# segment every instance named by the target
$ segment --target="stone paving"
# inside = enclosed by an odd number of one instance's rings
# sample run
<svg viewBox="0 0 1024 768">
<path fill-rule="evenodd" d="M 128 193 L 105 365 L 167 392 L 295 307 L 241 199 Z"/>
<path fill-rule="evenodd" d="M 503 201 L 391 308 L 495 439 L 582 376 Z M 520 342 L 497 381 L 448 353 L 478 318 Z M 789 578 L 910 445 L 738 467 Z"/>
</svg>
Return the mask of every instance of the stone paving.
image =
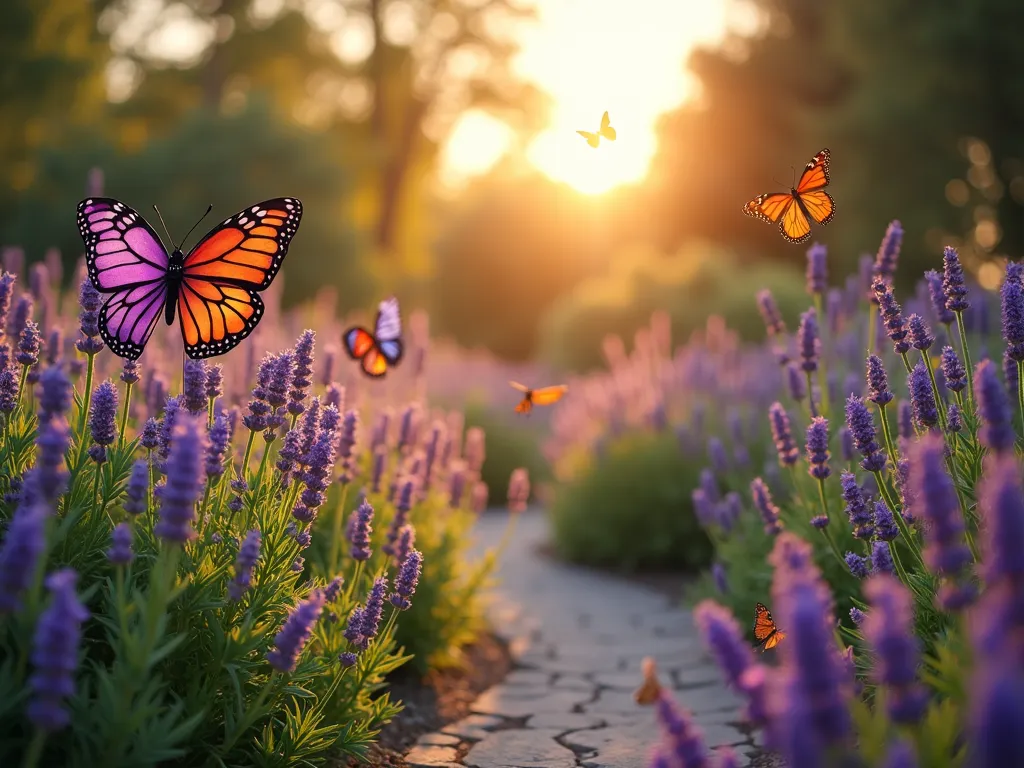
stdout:
<svg viewBox="0 0 1024 768">
<path fill-rule="evenodd" d="M 646 768 L 650 751 L 659 738 L 653 708 L 636 705 L 632 694 L 641 682 L 641 660 L 647 655 L 655 658 L 662 684 L 673 688 L 676 699 L 692 711 L 709 746 L 732 745 L 746 766 L 758 749 L 755 741 L 739 724 L 741 702 L 725 685 L 712 660 L 704 653 L 691 614 L 654 590 L 590 570 L 558 563 L 536 552 L 547 537 L 547 522 L 539 510 L 524 512 L 499 568 L 499 584 L 490 616 L 495 632 L 508 642 L 516 665 L 504 681 L 484 692 L 474 703 L 469 716 L 419 740 L 405 759 L 414 768 Z M 483 514 L 475 530 L 481 549 L 498 542 L 506 521 L 505 514 Z"/>
</svg>

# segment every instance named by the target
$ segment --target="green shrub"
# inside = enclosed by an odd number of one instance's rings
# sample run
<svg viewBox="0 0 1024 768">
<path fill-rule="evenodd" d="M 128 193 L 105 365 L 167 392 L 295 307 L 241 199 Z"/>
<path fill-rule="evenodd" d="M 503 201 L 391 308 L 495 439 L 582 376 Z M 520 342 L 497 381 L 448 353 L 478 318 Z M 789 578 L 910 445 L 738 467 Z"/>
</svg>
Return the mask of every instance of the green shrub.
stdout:
<svg viewBox="0 0 1024 768">
<path fill-rule="evenodd" d="M 500 505 L 505 503 L 509 479 L 513 470 L 520 467 L 527 468 L 534 489 L 551 479 L 551 470 L 541 451 L 544 424 L 537 418 L 526 419 L 513 413 L 510 407 L 507 415 L 496 412 L 493 407 L 489 407 L 476 402 L 470 402 L 465 409 L 465 423 L 467 428 L 477 427 L 483 429 L 486 437 L 486 458 L 480 476 L 489 489 L 489 504 Z"/>
<path fill-rule="evenodd" d="M 684 459 L 673 434 L 664 432 L 659 434 L 637 433 L 612 442 L 572 479 L 557 487 L 550 511 L 556 547 L 560 555 L 575 562 L 618 567 L 628 570 L 671 568 L 685 570 L 696 570 L 709 564 L 712 552 L 711 543 L 694 516 L 690 495 L 698 480 L 698 465 Z"/>
<path fill-rule="evenodd" d="M 654 310 L 668 311 L 674 338 L 681 341 L 706 326 L 708 316 L 714 314 L 729 317 L 729 326 L 747 340 L 761 340 L 764 336 L 764 326 L 752 297 L 761 288 L 771 288 L 787 321 L 793 324 L 807 303 L 800 274 L 791 268 L 769 263 L 740 263 L 732 253 L 713 246 L 695 244 L 669 256 L 644 248 L 625 250 L 612 262 L 607 276 L 586 280 L 571 293 L 560 298 L 543 317 L 540 354 L 543 360 L 557 369 L 581 371 L 602 366 L 602 340 L 610 333 L 629 340 L 637 330 L 646 326 Z"/>
</svg>

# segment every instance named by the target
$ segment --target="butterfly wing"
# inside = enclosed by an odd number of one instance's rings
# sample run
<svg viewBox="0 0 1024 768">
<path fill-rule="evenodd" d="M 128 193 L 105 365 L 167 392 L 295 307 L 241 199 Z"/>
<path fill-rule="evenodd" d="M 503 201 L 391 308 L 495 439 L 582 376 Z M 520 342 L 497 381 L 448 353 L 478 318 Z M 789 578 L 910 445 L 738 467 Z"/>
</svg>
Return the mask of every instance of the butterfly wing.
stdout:
<svg viewBox="0 0 1024 768">
<path fill-rule="evenodd" d="M 90 198 L 79 202 L 77 210 L 78 228 L 85 244 L 87 270 L 94 287 L 101 292 L 108 293 L 131 286 L 162 280 L 167 276 L 168 255 L 152 228 L 140 214 L 126 204 L 111 198 Z"/>
<path fill-rule="evenodd" d="M 792 193 L 765 193 L 748 202 L 743 209 L 745 214 L 759 219 L 768 223 L 776 223 L 796 201 Z"/>
<path fill-rule="evenodd" d="M 280 268 L 302 216 L 302 203 L 294 198 L 274 198 L 257 204 L 232 216 L 210 231 L 185 258 L 181 288 L 178 299 L 181 328 L 188 356 L 195 359 L 223 354 L 233 348 L 252 332 L 263 315 L 264 305 L 257 293 L 269 287 Z"/>
<path fill-rule="evenodd" d="M 810 223 L 802 206 L 798 204 L 793 204 L 786 209 L 780 221 L 780 232 L 785 239 L 792 243 L 799 243 L 809 239 L 811 232 Z"/>
<path fill-rule="evenodd" d="M 516 413 L 520 413 L 529 414 L 532 409 L 532 405 L 530 397 L 524 397 L 517 405 L 514 409 Z"/>
<path fill-rule="evenodd" d="M 380 303 L 375 326 L 375 338 L 377 349 L 386 359 L 388 364 L 394 366 L 399 362 L 403 354 L 404 346 L 401 337 L 401 318 L 399 304 L 396 298 L 392 297 Z"/>
<path fill-rule="evenodd" d="M 770 611 L 764 604 L 758 602 L 755 607 L 755 615 L 753 628 L 755 640 L 757 640 L 759 644 L 765 642 L 772 634 L 776 632 L 777 628 Z"/>
<path fill-rule="evenodd" d="M 585 138 L 587 142 L 591 147 L 596 148 L 599 146 L 600 138 L 599 134 L 592 133 L 586 131 L 578 130 L 577 133 Z"/>
<path fill-rule="evenodd" d="M 386 375 L 389 367 L 387 358 L 375 344 L 368 350 L 361 359 L 361 367 L 364 373 L 373 378 L 380 378 Z"/>
<path fill-rule="evenodd" d="M 524 393 L 529 391 L 529 387 L 518 382 L 514 381 L 510 381 L 509 384 L 515 389 L 519 391 Z"/>
<path fill-rule="evenodd" d="M 786 636 L 786 634 L 780 631 L 776 630 L 766 638 L 762 652 L 775 648 Z"/>
<path fill-rule="evenodd" d="M 796 187 L 798 194 L 822 189 L 830 183 L 829 171 L 830 151 L 826 148 L 816 154 L 806 166 Z"/>
<path fill-rule="evenodd" d="M 599 132 L 601 136 L 609 140 L 614 141 L 617 136 L 615 129 L 610 124 L 609 112 L 605 111 L 603 115 Z"/>
<path fill-rule="evenodd" d="M 560 400 L 568 390 L 567 385 L 558 385 L 533 390 L 532 395 L 532 401 L 534 405 L 543 406 L 552 404 Z"/>
<path fill-rule="evenodd" d="M 835 208 L 834 200 L 828 193 L 823 190 L 816 190 L 803 193 L 798 193 L 799 198 L 802 205 L 807 214 L 819 224 L 824 225 L 830 222 L 834 216 Z"/>
<path fill-rule="evenodd" d="M 359 326 L 354 326 L 346 331 L 343 336 L 346 351 L 350 357 L 355 360 L 361 360 L 375 345 L 374 338 L 366 329 Z"/>
<path fill-rule="evenodd" d="M 121 357 L 135 360 L 140 357 L 164 309 L 167 298 L 167 286 L 164 280 L 160 279 L 114 292 L 102 307 L 99 314 L 99 328 L 101 336 L 110 350 Z"/>
</svg>

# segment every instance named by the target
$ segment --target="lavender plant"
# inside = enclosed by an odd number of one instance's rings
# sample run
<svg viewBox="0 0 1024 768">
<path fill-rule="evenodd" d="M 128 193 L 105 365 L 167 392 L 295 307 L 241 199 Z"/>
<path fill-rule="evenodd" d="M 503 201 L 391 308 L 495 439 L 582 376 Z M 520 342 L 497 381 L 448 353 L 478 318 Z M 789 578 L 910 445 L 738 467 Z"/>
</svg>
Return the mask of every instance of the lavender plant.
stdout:
<svg viewBox="0 0 1024 768">
<path fill-rule="evenodd" d="M 363 756 L 378 732 L 402 707 L 386 691 L 387 676 L 414 657 L 419 665 L 451 663 L 483 628 L 482 600 L 496 552 L 468 567 L 464 556 L 473 519 L 471 490 L 480 476 L 460 459 L 462 434 L 446 426 L 422 433 L 431 461 L 413 467 L 390 433 L 370 447 L 359 429 L 390 407 L 372 399 L 346 410 L 343 385 L 316 377 L 315 333 L 305 329 L 294 344 L 248 370 L 189 361 L 180 372 L 180 351 L 152 345 L 140 362 L 123 362 L 105 350 L 98 333 L 99 296 L 83 278 L 76 317 L 52 317 L 54 345 L 67 335 L 70 346 L 43 350 L 31 295 L 16 296 L 17 278 L 4 272 L 0 284 L 0 526 L 0 752 L 5 760 L 31 768 L 53 765 L 314 765 L 331 755 Z M 393 552 L 384 551 L 390 524 L 402 517 Z M 374 492 L 367 489 L 373 456 L 382 456 Z M 386 491 L 392 483 L 408 481 L 409 494 L 397 498 Z M 295 326 L 295 314 L 284 316 L 280 327 Z"/>
</svg>

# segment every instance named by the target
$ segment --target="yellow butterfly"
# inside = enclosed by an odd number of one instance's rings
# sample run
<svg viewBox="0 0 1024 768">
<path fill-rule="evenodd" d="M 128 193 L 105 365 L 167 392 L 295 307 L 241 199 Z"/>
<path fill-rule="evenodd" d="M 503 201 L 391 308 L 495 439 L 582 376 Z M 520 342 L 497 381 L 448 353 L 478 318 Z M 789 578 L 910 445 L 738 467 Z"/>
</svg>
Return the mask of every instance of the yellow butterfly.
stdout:
<svg viewBox="0 0 1024 768">
<path fill-rule="evenodd" d="M 585 138 L 590 146 L 594 148 L 598 147 L 602 137 L 610 141 L 614 141 L 617 136 L 616 131 L 610 124 L 609 112 L 605 111 L 602 118 L 600 128 L 597 133 L 578 130 L 577 133 Z"/>
</svg>

